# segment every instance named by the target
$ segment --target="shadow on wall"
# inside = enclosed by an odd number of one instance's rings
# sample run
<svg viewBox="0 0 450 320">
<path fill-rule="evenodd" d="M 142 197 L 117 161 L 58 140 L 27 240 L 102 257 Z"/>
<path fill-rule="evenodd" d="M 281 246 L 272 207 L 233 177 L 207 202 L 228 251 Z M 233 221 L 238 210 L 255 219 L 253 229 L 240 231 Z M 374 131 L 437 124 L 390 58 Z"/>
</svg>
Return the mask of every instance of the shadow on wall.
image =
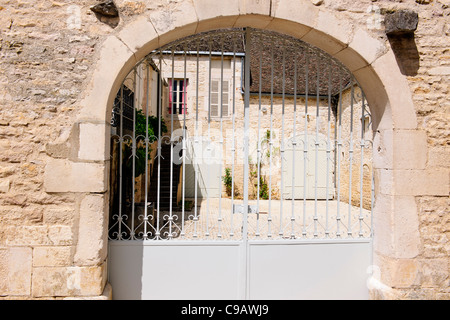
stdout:
<svg viewBox="0 0 450 320">
<path fill-rule="evenodd" d="M 416 76 L 418 72 L 420 65 L 420 58 L 419 53 L 416 46 L 414 34 L 404 34 L 402 35 L 392 35 L 388 36 L 389 41 L 396 58 L 399 67 L 402 74 L 406 76 Z"/>
<path fill-rule="evenodd" d="M 416 76 L 420 65 L 420 58 L 415 41 L 414 33 L 417 28 L 418 22 L 418 15 L 416 12 L 408 10 L 400 10 L 393 13 L 387 14 L 385 18 L 385 31 L 397 61 L 399 67 L 402 74 L 408 76 Z"/>
</svg>

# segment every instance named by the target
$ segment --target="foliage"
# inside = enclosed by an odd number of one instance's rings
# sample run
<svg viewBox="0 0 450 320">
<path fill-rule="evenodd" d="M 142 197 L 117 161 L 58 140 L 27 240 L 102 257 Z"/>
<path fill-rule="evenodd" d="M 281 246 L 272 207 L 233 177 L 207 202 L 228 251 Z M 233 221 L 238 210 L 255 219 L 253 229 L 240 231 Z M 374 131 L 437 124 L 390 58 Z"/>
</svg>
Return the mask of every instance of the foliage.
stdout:
<svg viewBox="0 0 450 320">
<path fill-rule="evenodd" d="M 231 196 L 232 192 L 232 187 L 233 179 L 231 173 L 231 169 L 229 168 L 225 168 L 225 175 L 221 177 L 224 183 L 226 188 L 226 192 L 228 196 Z"/>
<path fill-rule="evenodd" d="M 145 139 L 147 135 L 146 127 L 148 121 L 148 132 L 149 144 L 150 144 L 158 140 L 159 118 L 154 116 L 150 116 L 146 117 L 142 110 L 135 109 L 135 129 L 136 145 L 135 168 L 135 178 L 146 172 L 145 171 L 146 163 L 146 154 Z M 133 145 L 131 141 L 124 144 L 124 155 L 126 168 L 131 171 L 133 163 L 132 150 Z M 161 133 L 167 132 L 167 127 L 165 124 L 164 119 L 161 119 Z M 152 150 L 150 146 L 148 148 L 148 154 L 149 156 Z"/>
</svg>

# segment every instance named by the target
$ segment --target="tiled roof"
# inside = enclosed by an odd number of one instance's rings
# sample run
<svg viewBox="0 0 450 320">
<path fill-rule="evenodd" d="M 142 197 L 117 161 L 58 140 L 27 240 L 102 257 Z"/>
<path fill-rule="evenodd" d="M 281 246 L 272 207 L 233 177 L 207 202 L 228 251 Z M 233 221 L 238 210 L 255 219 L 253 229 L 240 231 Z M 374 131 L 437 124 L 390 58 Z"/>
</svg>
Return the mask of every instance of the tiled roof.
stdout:
<svg viewBox="0 0 450 320">
<path fill-rule="evenodd" d="M 295 74 L 297 78 L 297 94 L 314 96 L 318 95 L 327 96 L 330 92 L 333 97 L 349 84 L 351 78 L 350 73 L 339 63 L 318 48 L 314 48 L 300 40 L 288 36 L 266 31 L 256 31 L 253 35 L 249 51 L 251 56 L 251 92 L 261 93 L 287 94 L 294 94 L 295 80 Z M 229 29 L 227 30 L 213 31 L 195 35 L 165 46 L 162 50 L 214 52 L 245 52 L 245 33 L 243 29 Z"/>
</svg>

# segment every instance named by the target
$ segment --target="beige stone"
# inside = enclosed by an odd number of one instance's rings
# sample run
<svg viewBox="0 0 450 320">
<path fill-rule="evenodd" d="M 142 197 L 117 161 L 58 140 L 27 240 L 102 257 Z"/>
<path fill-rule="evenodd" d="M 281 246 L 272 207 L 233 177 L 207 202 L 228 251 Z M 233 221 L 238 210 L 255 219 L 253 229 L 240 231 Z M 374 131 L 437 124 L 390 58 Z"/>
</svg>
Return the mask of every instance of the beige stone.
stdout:
<svg viewBox="0 0 450 320">
<path fill-rule="evenodd" d="M 104 121 L 106 115 L 104 106 L 112 105 L 113 101 L 121 82 L 132 67 L 137 62 L 134 53 L 121 40 L 114 36 L 109 36 L 102 45 L 100 51 L 100 55 L 96 65 L 94 75 L 91 79 L 86 92 L 86 96 L 81 100 L 80 104 L 82 108 L 78 116 L 78 120 L 93 121 Z"/>
<path fill-rule="evenodd" d="M 185 37 L 194 33 L 197 29 L 198 19 L 194 4 L 189 1 L 180 1 L 182 2 L 171 3 L 168 5 L 151 12 L 149 16 L 150 20 L 159 36 L 160 47 L 172 41 Z"/>
<path fill-rule="evenodd" d="M 285 0 L 277 0 L 272 2 L 272 15 L 273 17 L 291 21 L 313 28 L 317 26 L 317 21 L 319 13 L 319 9 L 312 4 L 309 0 L 301 0 L 297 1 Z"/>
<path fill-rule="evenodd" d="M 274 19 L 270 21 L 269 25 L 267 25 L 267 29 L 271 30 L 292 36 L 301 39 L 311 30 L 311 27 L 306 26 L 301 24 L 276 18 L 274 18 Z"/>
<path fill-rule="evenodd" d="M 388 268 L 384 268 L 383 272 L 386 273 L 387 284 L 392 287 L 399 288 L 406 288 L 420 283 L 420 270 L 419 264 L 416 260 L 412 259 L 396 259 L 390 261 L 386 266 Z"/>
<path fill-rule="evenodd" d="M 321 49 L 331 55 L 333 55 L 344 49 L 346 46 L 345 44 L 326 34 L 316 29 L 312 29 L 301 39 L 308 43 Z"/>
<path fill-rule="evenodd" d="M 361 86 L 363 90 L 370 108 L 373 124 L 373 131 L 392 130 L 392 115 L 391 106 L 388 99 L 389 99 L 381 80 L 374 69 L 370 66 L 367 66 L 355 71 L 354 75 L 356 79 Z"/>
<path fill-rule="evenodd" d="M 33 284 L 32 293 L 33 297 L 62 296 L 98 296 L 102 294 L 105 282 L 104 276 L 105 270 L 105 266 L 104 264 L 100 266 L 86 267 L 34 267 L 32 278 Z"/>
<path fill-rule="evenodd" d="M 128 24 L 119 32 L 117 36 L 122 42 L 126 44 L 129 49 L 133 52 L 135 52 L 136 60 L 140 60 L 147 54 L 159 46 L 159 40 L 158 35 L 153 25 L 146 16 L 137 18 Z"/>
<path fill-rule="evenodd" d="M 381 40 L 375 39 L 369 34 L 365 31 L 361 29 L 357 29 L 353 34 L 353 38 L 349 45 L 349 47 L 359 54 L 363 58 L 370 64 L 385 51 L 387 50 L 386 46 Z"/>
<path fill-rule="evenodd" d="M 64 246 L 60 246 L 56 247 L 35 247 L 33 250 L 33 267 L 52 266 L 69 266 L 72 261 L 71 256 L 72 258 L 72 248 Z"/>
<path fill-rule="evenodd" d="M 8 179 L 3 179 L 1 180 L 0 181 L 0 193 L 5 193 L 9 192 L 11 181 Z"/>
<path fill-rule="evenodd" d="M 346 48 L 338 52 L 333 56 L 340 61 L 352 72 L 360 69 L 367 66 L 368 64 L 361 56 L 358 52 L 349 47 Z"/>
<path fill-rule="evenodd" d="M 107 231 L 105 227 L 108 225 L 108 213 L 105 209 L 107 206 L 107 202 L 104 195 L 88 195 L 83 198 L 80 207 L 80 217 L 78 231 L 78 240 L 74 260 L 77 265 L 97 265 L 106 258 L 107 240 Z"/>
<path fill-rule="evenodd" d="M 338 18 L 335 14 L 328 11 L 324 11 L 320 10 L 318 16 L 317 29 L 338 41 L 346 45 L 349 44 L 353 34 L 353 25 L 351 21 L 343 18 L 342 16 Z M 355 37 L 358 33 L 356 31 Z"/>
<path fill-rule="evenodd" d="M 247 27 L 261 29 L 266 29 L 271 22 L 273 21 L 273 17 L 262 15 L 250 14 L 248 15 L 241 15 L 237 18 L 235 24 L 234 22 L 234 27 L 238 28 L 242 28 Z"/>
<path fill-rule="evenodd" d="M 272 1 L 270 0 L 239 0 L 239 11 L 241 15 L 256 14 L 269 16 L 271 12 L 271 7 Z"/>
<path fill-rule="evenodd" d="M 31 289 L 32 259 L 32 249 L 27 247 L 18 247 L 4 248 L 0 248 L 0 295 L 21 296 L 26 296 L 30 295 Z"/>
<path fill-rule="evenodd" d="M 49 160 L 46 166 L 44 176 L 44 187 L 47 192 L 105 192 L 107 188 L 106 168 L 104 164 L 88 163 L 78 163 L 60 159 Z"/>
<path fill-rule="evenodd" d="M 109 148 L 110 144 L 106 142 L 109 135 L 110 125 L 104 123 L 100 124 L 96 123 L 79 123 L 79 149 L 78 156 L 80 160 L 104 161 L 109 159 Z"/>
<path fill-rule="evenodd" d="M 395 168 L 410 169 L 425 169 L 428 154 L 427 149 L 427 135 L 425 131 L 411 130 L 397 130 L 394 132 L 393 141 L 394 145 L 392 150 L 393 156 L 393 162 L 392 166 Z"/>
<path fill-rule="evenodd" d="M 414 110 L 414 105 L 412 100 L 410 90 L 406 78 L 400 73 L 398 65 L 392 50 L 388 52 L 375 60 L 372 64 L 372 66 L 382 82 L 388 96 L 392 114 L 392 126 L 396 129 L 415 129 L 417 126 L 416 116 Z"/>
<path fill-rule="evenodd" d="M 396 168 L 401 169 L 425 169 L 427 158 L 427 135 L 425 131 L 411 130 L 381 130 L 375 137 L 374 159 L 374 163 L 376 168 L 392 169 Z"/>
</svg>

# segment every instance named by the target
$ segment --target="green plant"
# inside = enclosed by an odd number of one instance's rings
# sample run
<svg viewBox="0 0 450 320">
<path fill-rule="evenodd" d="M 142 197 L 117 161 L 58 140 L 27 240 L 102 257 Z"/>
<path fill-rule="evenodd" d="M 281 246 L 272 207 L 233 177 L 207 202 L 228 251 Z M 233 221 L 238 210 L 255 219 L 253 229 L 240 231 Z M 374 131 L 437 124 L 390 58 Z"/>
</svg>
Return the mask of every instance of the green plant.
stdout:
<svg viewBox="0 0 450 320">
<path fill-rule="evenodd" d="M 259 196 L 260 198 L 265 200 L 269 199 L 269 189 L 268 184 L 265 177 L 261 175 L 260 177 L 259 192 Z"/>
<path fill-rule="evenodd" d="M 142 110 L 135 109 L 135 132 L 134 136 L 136 137 L 135 170 L 135 178 L 146 172 L 145 171 L 146 163 L 146 152 L 145 140 L 147 136 L 147 129 L 148 133 L 149 144 L 155 142 L 158 138 L 159 122 L 159 118 L 154 116 L 148 116 L 148 120 Z M 132 149 L 133 145 L 131 140 L 124 144 L 124 151 L 125 165 L 126 169 L 131 171 L 133 164 Z M 161 119 L 161 133 L 167 132 L 167 127 L 165 124 L 164 119 Z M 148 154 L 149 156 L 152 150 L 150 146 L 148 146 Z"/>
<path fill-rule="evenodd" d="M 229 168 L 225 168 L 225 174 L 226 175 L 222 176 L 222 179 L 226 188 L 226 192 L 228 196 L 231 196 L 232 192 L 232 187 L 233 179 L 231 173 L 231 169 Z"/>
</svg>

